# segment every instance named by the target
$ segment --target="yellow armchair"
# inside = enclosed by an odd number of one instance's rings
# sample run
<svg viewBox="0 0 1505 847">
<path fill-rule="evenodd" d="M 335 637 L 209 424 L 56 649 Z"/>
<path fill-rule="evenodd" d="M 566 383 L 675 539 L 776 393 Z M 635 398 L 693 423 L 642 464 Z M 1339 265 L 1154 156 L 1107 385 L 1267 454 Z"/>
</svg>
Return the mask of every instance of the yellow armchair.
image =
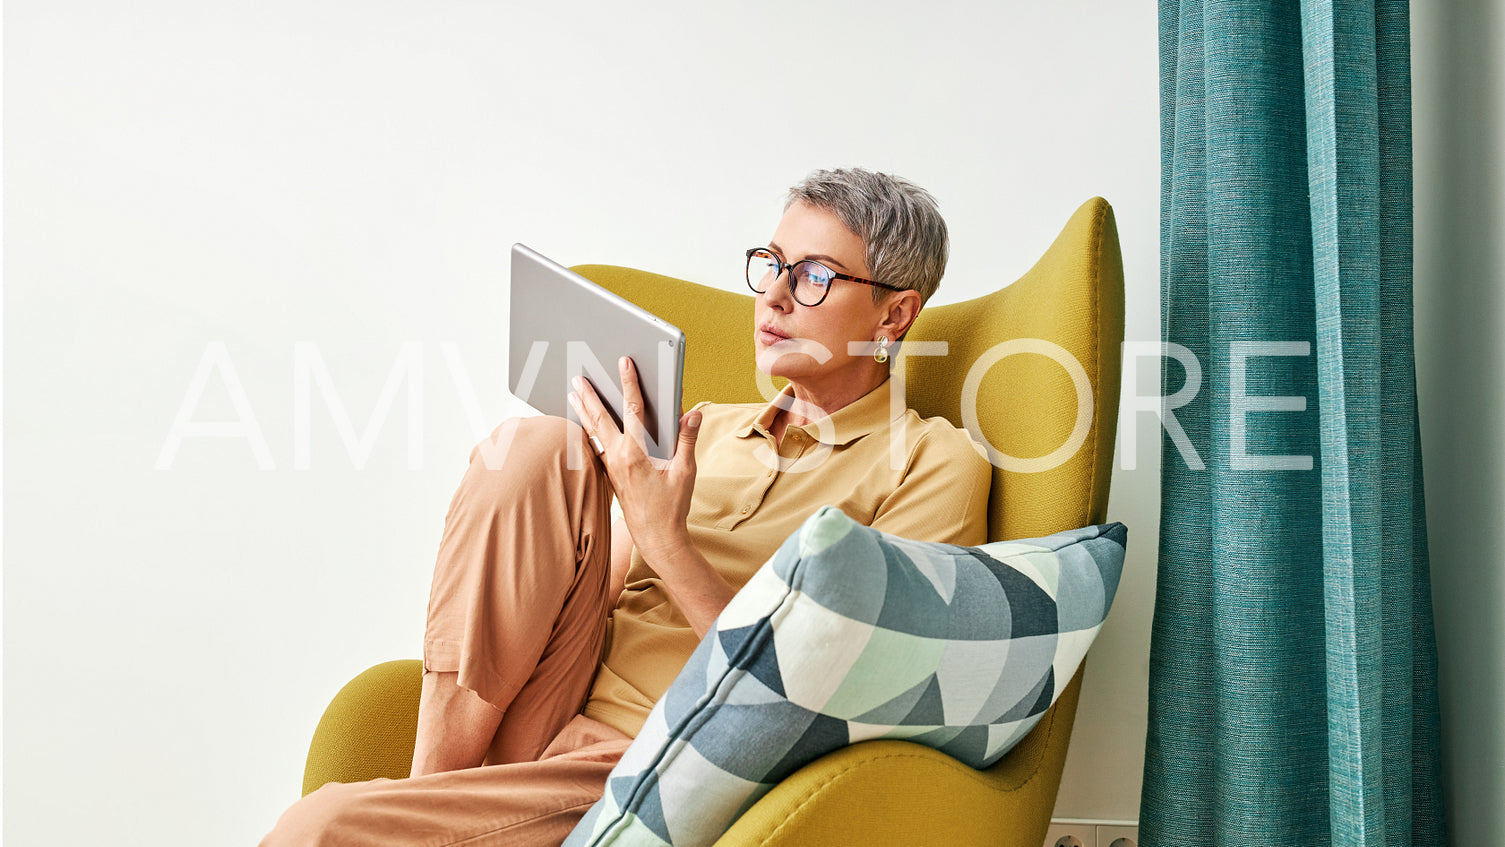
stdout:
<svg viewBox="0 0 1505 847">
<path fill-rule="evenodd" d="M 944 416 L 987 443 L 995 463 L 989 510 L 989 540 L 1034 537 L 1105 521 L 1116 428 L 1123 329 L 1123 273 L 1113 212 L 1105 200 L 1095 197 L 1081 206 L 1037 264 L 1016 282 L 981 298 L 924 309 L 906 341 L 946 342 L 947 354 L 910 356 L 904 378 L 908 403 L 923 416 Z M 1036 727 L 995 766 L 979 772 L 924 746 L 898 740 L 855 744 L 808 765 L 774 788 L 727 831 L 717 845 L 994 845 L 1040 847 L 1054 806 L 1081 686 L 1080 670 Z M 762 398 L 745 336 L 724 329 L 752 324 L 753 297 L 621 267 L 590 265 L 575 270 L 680 327 L 687 335 L 685 401 L 754 402 Z M 410 767 L 422 663 L 411 660 L 380 664 L 357 677 L 335 697 L 316 730 L 305 770 L 305 794 L 327 782 L 406 776 Z"/>
</svg>

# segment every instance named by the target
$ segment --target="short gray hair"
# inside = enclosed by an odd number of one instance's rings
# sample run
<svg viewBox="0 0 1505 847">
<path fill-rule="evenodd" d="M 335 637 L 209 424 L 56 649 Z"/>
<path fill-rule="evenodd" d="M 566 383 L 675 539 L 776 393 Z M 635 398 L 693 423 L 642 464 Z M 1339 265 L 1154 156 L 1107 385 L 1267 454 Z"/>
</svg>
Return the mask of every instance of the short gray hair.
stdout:
<svg viewBox="0 0 1505 847">
<path fill-rule="evenodd" d="M 817 170 L 790 189 L 785 209 L 799 201 L 832 213 L 864 241 L 867 263 L 875 281 L 918 292 L 925 303 L 936 290 L 944 273 L 949 251 L 947 228 L 932 194 L 901 177 L 854 168 Z M 888 293 L 886 289 L 874 287 L 874 299 L 879 300 Z"/>
</svg>

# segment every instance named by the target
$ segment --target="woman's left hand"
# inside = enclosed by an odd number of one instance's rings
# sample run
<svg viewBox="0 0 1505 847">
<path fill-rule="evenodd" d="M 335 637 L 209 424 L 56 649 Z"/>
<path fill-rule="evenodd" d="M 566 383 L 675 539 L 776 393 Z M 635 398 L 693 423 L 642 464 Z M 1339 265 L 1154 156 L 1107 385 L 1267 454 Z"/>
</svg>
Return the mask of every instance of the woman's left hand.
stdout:
<svg viewBox="0 0 1505 847">
<path fill-rule="evenodd" d="M 569 399 L 588 436 L 601 444 L 600 455 L 614 488 L 635 545 L 649 562 L 674 554 L 679 547 L 689 543 L 687 521 L 696 473 L 694 450 L 701 414 L 692 410 L 681 417 L 676 448 L 672 460 L 658 459 L 647 455 L 643 400 L 638 378 L 630 358 L 619 359 L 619 370 L 624 401 L 623 428 L 619 429 L 592 386 L 584 378 L 577 378 Z"/>
</svg>

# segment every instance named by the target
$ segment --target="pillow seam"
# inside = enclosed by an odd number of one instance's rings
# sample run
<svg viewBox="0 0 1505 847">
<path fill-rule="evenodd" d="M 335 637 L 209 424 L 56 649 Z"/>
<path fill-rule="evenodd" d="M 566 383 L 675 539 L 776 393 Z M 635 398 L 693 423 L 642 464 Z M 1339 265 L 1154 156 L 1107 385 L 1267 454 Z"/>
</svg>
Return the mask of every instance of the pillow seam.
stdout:
<svg viewBox="0 0 1505 847">
<path fill-rule="evenodd" d="M 735 682 L 732 677 L 739 679 L 747 674 L 747 669 L 738 666 L 736 660 L 747 656 L 750 651 L 763 646 L 764 642 L 772 638 L 775 618 L 784 616 L 794 604 L 794 598 L 801 594 L 794 584 L 796 578 L 802 578 L 806 556 L 800 555 L 790 571 L 790 579 L 783 581 L 787 589 L 769 614 L 759 619 L 754 633 L 728 658 L 726 669 L 686 716 L 670 729 L 666 744 L 641 772 L 643 778 L 620 806 L 616 818 L 607 825 L 608 831 L 623 822 L 634 807 L 640 807 L 646 795 L 660 780 L 659 767 L 672 761 L 698 730 L 713 717 L 710 707 L 717 703 L 716 694 Z M 625 834 L 619 831 L 612 841 L 597 841 L 596 845 L 609 845 Z"/>
</svg>

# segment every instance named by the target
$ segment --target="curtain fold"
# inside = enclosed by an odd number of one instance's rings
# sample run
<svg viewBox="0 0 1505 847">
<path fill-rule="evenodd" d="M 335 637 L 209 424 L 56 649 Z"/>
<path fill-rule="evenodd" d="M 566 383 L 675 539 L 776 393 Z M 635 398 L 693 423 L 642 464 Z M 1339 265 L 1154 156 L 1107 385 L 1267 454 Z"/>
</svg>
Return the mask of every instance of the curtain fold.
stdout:
<svg viewBox="0 0 1505 847">
<path fill-rule="evenodd" d="M 1161 268 L 1164 341 L 1189 349 L 1201 363 L 1207 384 L 1174 414 L 1205 467 L 1192 467 L 1171 442 L 1163 448 L 1160 562 L 1151 653 L 1150 715 L 1140 838 L 1145 845 L 1443 845 L 1436 675 L 1412 350 L 1409 23 L 1406 2 L 1275 2 L 1162 0 L 1160 7 L 1162 162 Z M 1170 395 L 1187 377 L 1169 356 L 1163 384 Z"/>
</svg>

